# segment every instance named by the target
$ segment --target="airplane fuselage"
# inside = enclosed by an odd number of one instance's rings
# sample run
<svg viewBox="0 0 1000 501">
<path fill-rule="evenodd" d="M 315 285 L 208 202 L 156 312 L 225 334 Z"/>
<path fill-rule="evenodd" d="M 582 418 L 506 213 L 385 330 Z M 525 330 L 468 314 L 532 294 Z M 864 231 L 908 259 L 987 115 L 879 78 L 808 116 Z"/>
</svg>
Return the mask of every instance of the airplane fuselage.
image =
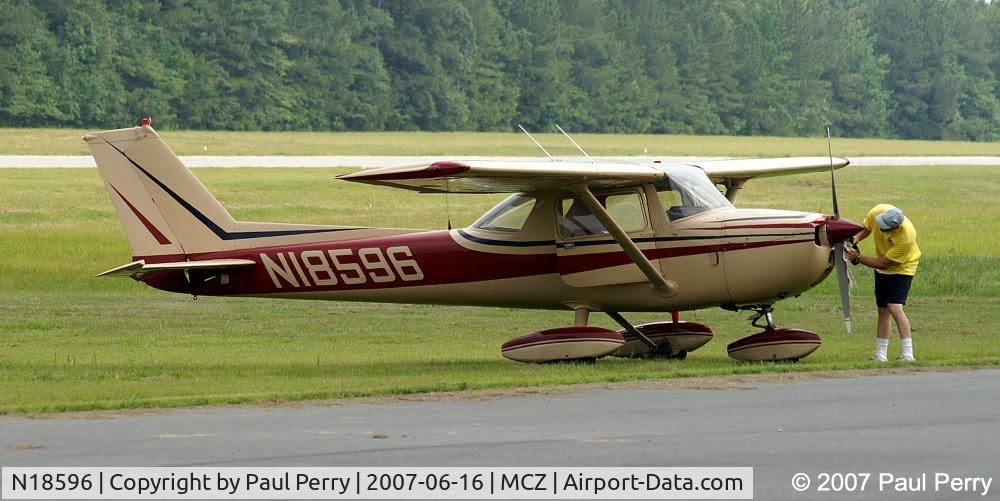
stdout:
<svg viewBox="0 0 1000 501">
<path fill-rule="evenodd" d="M 767 304 L 802 293 L 821 281 L 831 269 L 830 248 L 819 243 L 818 230 L 827 222 L 823 214 L 727 208 L 706 212 L 670 226 L 668 230 L 634 238 L 645 255 L 679 286 L 677 294 L 667 298 L 654 292 L 613 239 L 599 236 L 575 241 L 556 237 L 548 240 L 514 239 L 472 227 L 454 230 L 420 231 L 382 236 L 214 252 L 185 256 L 191 260 L 230 258 L 253 260 L 259 265 L 237 270 L 211 270 L 155 274 L 141 279 L 153 287 L 175 292 L 211 296 L 250 296 L 330 300 L 562 309 L 580 304 L 616 311 L 669 311 L 719 306 Z M 177 260 L 183 256 L 134 256 L 149 262 Z"/>
</svg>

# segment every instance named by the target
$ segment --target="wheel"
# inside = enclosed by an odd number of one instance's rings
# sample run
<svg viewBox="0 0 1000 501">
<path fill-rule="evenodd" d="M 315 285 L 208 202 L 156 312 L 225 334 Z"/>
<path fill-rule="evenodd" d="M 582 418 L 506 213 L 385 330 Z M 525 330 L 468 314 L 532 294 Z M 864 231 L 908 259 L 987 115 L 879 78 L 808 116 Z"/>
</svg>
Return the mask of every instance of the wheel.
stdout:
<svg viewBox="0 0 1000 501">
<path fill-rule="evenodd" d="M 684 350 L 680 350 L 678 353 L 668 356 L 667 358 L 673 359 L 682 360 L 686 359 L 688 352 Z"/>
<path fill-rule="evenodd" d="M 664 340 L 657 344 L 657 350 L 649 352 L 648 357 L 654 359 L 677 359 L 682 360 L 686 358 L 687 352 L 683 350 L 679 350 L 677 353 L 673 353 L 673 349 L 668 340 Z"/>
</svg>

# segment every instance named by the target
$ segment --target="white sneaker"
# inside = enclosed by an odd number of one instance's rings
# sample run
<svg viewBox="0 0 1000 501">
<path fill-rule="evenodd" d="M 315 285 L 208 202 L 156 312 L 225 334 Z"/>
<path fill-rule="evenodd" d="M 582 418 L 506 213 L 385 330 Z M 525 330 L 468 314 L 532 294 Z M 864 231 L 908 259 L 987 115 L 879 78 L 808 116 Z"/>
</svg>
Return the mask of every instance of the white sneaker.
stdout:
<svg viewBox="0 0 1000 501">
<path fill-rule="evenodd" d="M 915 357 L 914 357 L 910 355 L 901 355 L 895 359 L 898 361 L 903 362 L 914 362 L 916 361 Z"/>
<path fill-rule="evenodd" d="M 887 358 L 885 356 L 873 355 L 868 359 L 869 361 L 878 362 L 887 362 Z"/>
</svg>

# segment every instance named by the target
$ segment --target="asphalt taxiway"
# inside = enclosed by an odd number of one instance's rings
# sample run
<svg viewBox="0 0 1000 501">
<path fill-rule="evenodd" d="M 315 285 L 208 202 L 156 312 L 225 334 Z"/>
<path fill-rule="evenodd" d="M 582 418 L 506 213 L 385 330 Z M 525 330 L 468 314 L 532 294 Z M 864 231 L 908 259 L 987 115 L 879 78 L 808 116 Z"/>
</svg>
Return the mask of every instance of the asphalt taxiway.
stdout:
<svg viewBox="0 0 1000 501">
<path fill-rule="evenodd" d="M 0 465 L 5 466 L 338 466 L 754 466 L 755 494 L 764 499 L 792 497 L 791 478 L 795 473 L 848 472 L 893 472 L 900 475 L 941 472 L 970 476 L 1000 476 L 1000 369 L 966 371 L 923 372 L 830 379 L 738 383 L 719 389 L 684 389 L 590 388 L 564 393 L 466 400 L 449 398 L 379 403 L 302 404 L 297 406 L 200 408 L 148 413 L 0 418 Z M 993 485 L 991 495 L 996 495 L 1000 486 Z"/>
</svg>

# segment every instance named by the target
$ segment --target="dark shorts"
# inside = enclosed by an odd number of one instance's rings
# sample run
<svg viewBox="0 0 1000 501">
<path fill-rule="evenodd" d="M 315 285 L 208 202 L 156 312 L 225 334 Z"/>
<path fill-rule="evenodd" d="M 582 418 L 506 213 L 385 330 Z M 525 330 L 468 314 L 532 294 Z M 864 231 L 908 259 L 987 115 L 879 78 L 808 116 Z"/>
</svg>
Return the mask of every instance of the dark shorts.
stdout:
<svg viewBox="0 0 1000 501">
<path fill-rule="evenodd" d="M 889 303 L 906 305 L 906 301 L 913 277 L 912 275 L 886 274 L 875 272 L 875 294 L 877 306 L 884 309 Z"/>
</svg>

